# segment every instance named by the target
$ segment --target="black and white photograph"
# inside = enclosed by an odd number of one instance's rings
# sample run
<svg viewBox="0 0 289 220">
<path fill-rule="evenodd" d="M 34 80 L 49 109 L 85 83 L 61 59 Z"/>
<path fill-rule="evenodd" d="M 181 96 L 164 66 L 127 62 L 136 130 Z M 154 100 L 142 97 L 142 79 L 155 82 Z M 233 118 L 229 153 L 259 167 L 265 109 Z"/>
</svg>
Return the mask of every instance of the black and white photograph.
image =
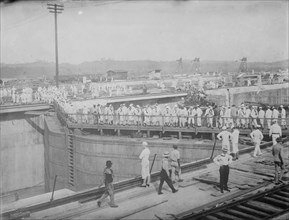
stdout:
<svg viewBox="0 0 289 220">
<path fill-rule="evenodd" d="M 283 0 L 59 0 L 41 0 L 13 1 L 5 0 L 0 2 L 0 195 L 0 220 L 188 220 L 259 220 L 264 219 L 285 220 L 289 218 L 289 0 Z"/>
</svg>

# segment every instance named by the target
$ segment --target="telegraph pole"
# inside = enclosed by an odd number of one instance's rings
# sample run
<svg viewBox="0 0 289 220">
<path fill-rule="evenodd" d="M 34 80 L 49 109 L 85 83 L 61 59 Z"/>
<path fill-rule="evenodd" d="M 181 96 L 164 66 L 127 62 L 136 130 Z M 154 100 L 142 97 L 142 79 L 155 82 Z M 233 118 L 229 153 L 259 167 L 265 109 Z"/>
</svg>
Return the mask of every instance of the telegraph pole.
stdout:
<svg viewBox="0 0 289 220">
<path fill-rule="evenodd" d="M 49 7 L 47 7 L 50 13 L 54 13 L 55 23 L 55 50 L 56 68 L 56 86 L 58 89 L 59 85 L 59 75 L 58 58 L 58 47 L 57 30 L 57 14 L 61 14 L 64 9 L 64 6 L 59 4 L 54 4 L 48 3 L 47 6 Z"/>
</svg>

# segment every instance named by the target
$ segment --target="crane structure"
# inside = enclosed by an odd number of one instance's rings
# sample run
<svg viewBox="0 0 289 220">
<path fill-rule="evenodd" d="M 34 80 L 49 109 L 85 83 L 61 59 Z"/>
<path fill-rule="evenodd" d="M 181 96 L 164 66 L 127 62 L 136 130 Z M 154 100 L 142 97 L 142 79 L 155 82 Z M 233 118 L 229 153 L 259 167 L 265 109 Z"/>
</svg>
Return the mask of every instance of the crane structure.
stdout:
<svg viewBox="0 0 289 220">
<path fill-rule="evenodd" d="M 183 74 L 183 66 L 182 57 L 179 59 L 175 61 L 177 61 L 177 65 L 176 74 L 180 75 Z"/>
<path fill-rule="evenodd" d="M 195 74 L 199 74 L 200 72 L 200 58 L 198 58 L 196 57 L 193 61 L 192 73 L 193 72 Z"/>
<path fill-rule="evenodd" d="M 247 62 L 247 57 L 243 57 L 240 61 L 241 61 L 239 68 L 239 72 L 247 73 L 246 72 L 248 71 Z"/>
</svg>

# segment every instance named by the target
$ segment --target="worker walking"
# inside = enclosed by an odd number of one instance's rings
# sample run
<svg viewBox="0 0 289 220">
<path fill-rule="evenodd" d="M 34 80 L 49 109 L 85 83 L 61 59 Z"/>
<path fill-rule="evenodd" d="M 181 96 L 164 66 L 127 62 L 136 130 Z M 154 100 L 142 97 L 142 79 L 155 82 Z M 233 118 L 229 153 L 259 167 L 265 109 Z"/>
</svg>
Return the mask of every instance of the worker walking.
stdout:
<svg viewBox="0 0 289 220">
<path fill-rule="evenodd" d="M 101 207 L 101 203 L 105 200 L 104 199 L 108 197 L 109 194 L 110 198 L 110 202 L 109 205 L 114 208 L 119 207 L 115 204 L 114 197 L 114 193 L 113 180 L 114 176 L 113 171 L 111 168 L 112 167 L 112 163 L 109 159 L 107 162 L 106 160 L 106 166 L 103 173 L 103 181 L 100 186 L 104 184 L 105 184 L 105 191 L 101 198 L 97 201 L 98 206 Z"/>
<path fill-rule="evenodd" d="M 180 163 L 180 152 L 176 149 L 178 149 L 178 146 L 174 144 L 173 147 L 173 149 L 170 154 L 171 168 L 171 178 L 173 182 L 173 183 L 180 180 L 180 174 L 181 170 Z"/>
<path fill-rule="evenodd" d="M 161 167 L 160 179 L 160 183 L 159 187 L 158 192 L 159 195 L 163 194 L 162 192 L 162 188 L 164 181 L 166 182 L 171 189 L 173 193 L 176 193 L 178 190 L 175 189 L 172 183 L 172 181 L 169 176 L 169 153 L 167 150 L 165 153 L 164 151 Z"/>
<path fill-rule="evenodd" d="M 261 131 L 259 130 L 260 126 L 261 125 L 257 125 L 257 127 L 253 129 L 255 130 L 251 132 L 250 135 L 255 146 L 254 153 L 253 152 L 253 157 L 256 157 L 262 155 L 260 148 L 260 145 L 261 141 L 263 138 L 264 137 Z"/>
<path fill-rule="evenodd" d="M 144 149 L 142 151 L 139 157 L 140 160 L 141 158 L 141 166 L 142 168 L 141 173 L 143 181 L 142 187 L 144 187 L 149 186 L 150 180 L 149 163 L 149 161 L 150 151 L 148 147 L 148 143 L 147 142 L 143 142 L 142 145 Z"/>
<path fill-rule="evenodd" d="M 218 139 L 222 141 L 222 149 L 226 148 L 228 152 L 229 155 L 230 153 L 230 147 L 231 133 L 226 130 L 227 128 L 228 127 L 224 126 L 222 128 L 223 131 L 218 134 L 217 137 Z"/>
<path fill-rule="evenodd" d="M 220 189 L 221 193 L 225 193 L 222 191 L 224 190 L 231 192 L 230 191 L 228 188 L 229 170 L 229 164 L 233 163 L 232 162 L 232 156 L 228 154 L 228 152 L 226 148 L 223 148 L 221 154 L 215 157 L 213 161 L 221 168 L 219 168 L 220 178 Z"/>
<path fill-rule="evenodd" d="M 273 144 L 272 153 L 274 159 L 275 171 L 275 179 L 274 183 L 277 184 L 283 183 L 282 182 L 282 178 L 284 173 L 284 154 L 283 150 L 282 141 L 281 137 L 280 137 L 276 139 L 277 142 L 274 146 Z M 280 169 L 280 175 L 279 172 L 279 167 Z"/>
<path fill-rule="evenodd" d="M 270 128 L 269 132 L 269 136 L 272 136 L 272 141 L 274 146 L 277 143 L 276 140 L 278 137 L 282 137 L 282 131 L 280 126 L 278 125 L 277 120 L 278 119 L 273 119 L 272 121 L 273 125 Z"/>
</svg>

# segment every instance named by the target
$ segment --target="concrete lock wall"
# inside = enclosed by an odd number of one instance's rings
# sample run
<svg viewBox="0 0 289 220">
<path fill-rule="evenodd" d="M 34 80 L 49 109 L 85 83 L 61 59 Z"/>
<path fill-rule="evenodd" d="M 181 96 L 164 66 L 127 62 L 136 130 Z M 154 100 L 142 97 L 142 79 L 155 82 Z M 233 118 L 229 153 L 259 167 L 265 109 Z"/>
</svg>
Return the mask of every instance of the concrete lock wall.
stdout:
<svg viewBox="0 0 289 220">
<path fill-rule="evenodd" d="M 55 185 L 55 189 L 59 189 L 66 188 L 68 184 L 67 178 L 68 174 L 67 171 L 67 152 L 65 138 L 65 133 L 54 132 L 50 130 L 45 121 L 44 130 L 44 142 L 45 148 L 44 152 L 45 164 L 44 163 L 45 169 L 45 192 L 49 192 L 53 190 L 53 185 L 55 176 L 57 175 L 57 184 Z"/>
<path fill-rule="evenodd" d="M 272 105 L 279 104 L 288 104 L 288 89 L 283 89 L 285 88 L 281 89 L 264 91 L 256 91 L 244 93 L 233 94 L 232 97 L 232 104 L 239 105 L 244 101 L 260 102 Z"/>
<path fill-rule="evenodd" d="M 151 152 L 150 159 L 150 166 L 156 153 L 157 155 L 152 172 L 160 170 L 163 151 L 171 151 L 173 143 L 177 143 L 181 154 L 182 163 L 191 162 L 200 159 L 210 157 L 213 145 L 212 141 L 203 141 L 183 140 L 180 142 L 179 140 L 145 139 L 135 139 L 122 137 L 90 136 L 85 136 L 73 135 L 73 168 L 69 166 L 69 161 L 70 153 L 67 146 L 68 142 L 67 134 L 50 130 L 49 124 L 45 132 L 45 161 L 47 168 L 45 177 L 47 186 L 46 190 L 51 192 L 55 175 L 57 175 L 56 190 L 65 187 L 76 191 L 90 188 L 99 185 L 100 181 L 103 176 L 103 171 L 107 160 L 112 160 L 115 177 L 115 181 L 141 176 L 141 165 L 138 157 L 142 150 L 142 141 L 147 141 Z M 73 178 L 73 184 L 70 184 L 70 178 Z"/>
<path fill-rule="evenodd" d="M 37 117 L 24 115 L 23 113 L 12 113 L 8 114 L 2 114 L 0 123 L 1 129 L 0 135 L 1 145 L 1 157 L 0 164 L 1 174 L 0 178 L 1 182 L 0 187 L 0 193 L 6 193 L 12 191 L 28 188 L 39 185 L 44 185 L 44 150 L 43 135 L 41 134 L 42 120 L 38 115 Z M 40 132 L 35 130 L 36 126 Z"/>
<path fill-rule="evenodd" d="M 289 104 L 289 95 L 288 82 L 287 84 L 267 85 L 263 88 L 255 87 L 239 88 L 238 87 L 234 88 L 230 88 L 229 91 L 226 89 L 221 89 L 217 91 L 213 90 L 207 90 L 208 95 L 208 99 L 214 102 L 219 105 L 232 105 L 234 104 L 238 106 L 244 101 L 253 102 L 260 102 L 266 104 L 274 105 L 279 104 Z"/>
</svg>

